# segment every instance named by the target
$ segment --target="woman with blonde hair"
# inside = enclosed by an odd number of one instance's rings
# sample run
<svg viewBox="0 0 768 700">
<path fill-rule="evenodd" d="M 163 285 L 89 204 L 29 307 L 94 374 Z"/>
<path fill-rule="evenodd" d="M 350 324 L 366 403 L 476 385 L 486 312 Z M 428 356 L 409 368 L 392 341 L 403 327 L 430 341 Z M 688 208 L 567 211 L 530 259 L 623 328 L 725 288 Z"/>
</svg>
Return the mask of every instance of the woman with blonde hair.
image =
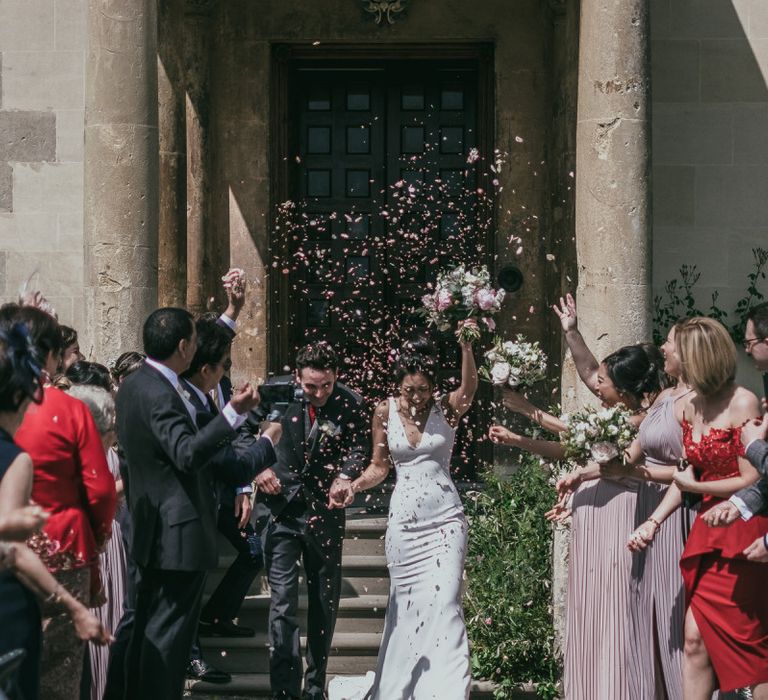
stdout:
<svg viewBox="0 0 768 700">
<path fill-rule="evenodd" d="M 723 325 L 710 318 L 693 317 L 678 328 L 675 341 L 682 368 L 682 378 L 695 392 L 686 401 L 683 410 L 683 444 L 688 465 L 674 476 L 674 485 L 650 519 L 660 527 L 666 517 L 681 503 L 681 490 L 703 496 L 700 513 L 693 525 L 680 562 L 686 594 L 685 639 L 683 666 L 683 687 L 686 700 L 709 699 L 716 688 L 725 691 L 751 686 L 755 700 L 768 698 L 768 599 L 765 595 L 768 570 L 763 564 L 748 561 L 743 552 L 754 540 L 768 529 L 768 515 L 756 516 L 748 521 L 738 521 L 728 528 L 708 528 L 701 515 L 739 490 L 757 481 L 759 474 L 744 457 L 740 441 L 741 427 L 761 412 L 757 396 L 735 383 L 736 365 L 736 347 Z M 628 545 L 633 549 L 645 545 L 633 538 Z"/>
</svg>

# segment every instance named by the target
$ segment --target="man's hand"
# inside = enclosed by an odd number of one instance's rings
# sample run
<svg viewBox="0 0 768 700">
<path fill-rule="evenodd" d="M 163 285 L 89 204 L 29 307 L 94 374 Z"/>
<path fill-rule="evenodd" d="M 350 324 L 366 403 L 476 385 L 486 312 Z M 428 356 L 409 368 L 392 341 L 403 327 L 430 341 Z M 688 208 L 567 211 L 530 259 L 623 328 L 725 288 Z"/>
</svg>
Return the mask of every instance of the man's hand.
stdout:
<svg viewBox="0 0 768 700">
<path fill-rule="evenodd" d="M 236 321 L 245 303 L 245 278 L 243 270 L 236 268 L 231 268 L 222 278 L 223 286 L 227 295 L 228 305 L 225 314 L 234 321 Z"/>
<path fill-rule="evenodd" d="M 729 525 L 739 519 L 740 513 L 736 505 L 729 501 L 725 501 L 716 505 L 701 516 L 702 520 L 710 527 L 720 527 Z"/>
<path fill-rule="evenodd" d="M 282 489 L 281 484 L 274 471 L 270 468 L 266 468 L 256 476 L 253 483 L 258 490 L 268 495 L 278 495 Z"/>
<path fill-rule="evenodd" d="M 282 436 L 283 429 L 281 422 L 265 422 L 260 425 L 260 436 L 269 438 L 272 442 L 273 446 L 276 446 L 279 442 Z"/>
<path fill-rule="evenodd" d="M 768 413 L 761 418 L 756 418 L 748 422 L 742 427 L 741 434 L 741 439 L 742 443 L 746 448 L 754 439 L 766 440 L 768 433 Z"/>
<path fill-rule="evenodd" d="M 337 477 L 332 484 L 330 489 L 328 507 L 331 508 L 343 508 L 351 504 L 354 499 L 354 492 L 352 488 L 352 481 L 348 479 L 344 479 Z"/>
<path fill-rule="evenodd" d="M 23 542 L 30 536 L 42 528 L 50 515 L 39 506 L 34 504 L 15 509 L 3 517 L 0 517 L 0 539 L 14 541 Z"/>
<path fill-rule="evenodd" d="M 260 402 L 260 396 L 256 388 L 247 383 L 246 385 L 239 389 L 233 395 L 230 401 L 230 404 L 237 414 L 243 414 L 255 408 Z"/>
<path fill-rule="evenodd" d="M 252 505 L 249 493 L 241 493 L 236 495 L 234 510 L 235 517 L 238 518 L 238 528 L 242 530 L 249 522 L 252 510 Z"/>
<path fill-rule="evenodd" d="M 768 550 L 766 547 L 764 537 L 759 537 L 748 547 L 743 551 L 747 559 L 754 562 L 764 563 L 768 563 Z"/>
</svg>

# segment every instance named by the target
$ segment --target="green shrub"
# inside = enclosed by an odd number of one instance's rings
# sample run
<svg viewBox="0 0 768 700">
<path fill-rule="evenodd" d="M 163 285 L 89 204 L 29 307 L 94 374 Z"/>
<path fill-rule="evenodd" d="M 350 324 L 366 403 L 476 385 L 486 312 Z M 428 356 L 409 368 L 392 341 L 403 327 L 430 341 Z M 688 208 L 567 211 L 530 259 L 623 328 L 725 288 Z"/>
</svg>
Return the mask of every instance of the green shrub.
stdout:
<svg viewBox="0 0 768 700">
<path fill-rule="evenodd" d="M 496 698 L 509 698 L 516 687 L 524 683 L 537 683 L 540 697 L 556 697 L 555 686 L 561 672 L 555 646 L 551 594 L 553 529 L 543 515 L 553 504 L 555 499 L 548 472 L 535 457 L 525 456 L 519 470 L 509 480 L 503 481 L 490 471 L 484 475 L 484 491 L 470 494 L 465 505 L 470 522 L 468 555 L 466 566 L 468 584 L 464 604 L 468 633 L 472 650 L 473 677 L 492 681 L 497 685 Z"/>
</svg>

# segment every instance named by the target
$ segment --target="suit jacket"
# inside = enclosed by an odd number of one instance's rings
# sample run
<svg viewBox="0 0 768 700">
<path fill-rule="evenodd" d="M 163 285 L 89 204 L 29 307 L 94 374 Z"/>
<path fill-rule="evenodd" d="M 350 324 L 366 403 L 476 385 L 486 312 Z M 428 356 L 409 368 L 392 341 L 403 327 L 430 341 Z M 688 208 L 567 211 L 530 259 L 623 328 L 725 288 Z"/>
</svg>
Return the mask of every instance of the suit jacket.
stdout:
<svg viewBox="0 0 768 700">
<path fill-rule="evenodd" d="M 764 440 L 754 440 L 744 455 L 763 477 L 760 481 L 734 494 L 742 500 L 752 514 L 758 514 L 768 509 L 768 442 Z"/>
<path fill-rule="evenodd" d="M 340 474 L 355 479 L 367 465 L 370 457 L 370 437 L 368 412 L 361 396 L 337 381 L 333 392 L 324 407 L 316 409 L 315 425 L 311 426 L 306 401 L 292 402 L 281 419 L 283 434 L 277 448 L 277 463 L 273 468 L 282 486 L 282 492 L 277 497 L 257 492 L 256 514 L 258 531 L 264 528 L 270 517 L 278 517 L 290 502 L 302 502 L 306 503 L 307 521 L 311 527 L 332 537 L 344 530 L 344 509 L 329 509 L 327 505 L 331 483 Z M 269 383 L 292 381 L 290 376 L 272 378 Z"/>
<path fill-rule="evenodd" d="M 124 457 L 121 467 L 127 484 L 127 501 L 133 523 L 131 556 L 142 567 L 186 571 L 199 571 L 212 568 L 217 564 L 216 527 L 216 499 L 206 467 L 213 457 L 235 437 L 235 432 L 223 416 L 216 416 L 198 431 L 178 391 L 154 367 L 144 364 L 121 383 L 116 400 L 118 438 Z"/>
<path fill-rule="evenodd" d="M 276 452 L 268 438 L 260 438 L 251 431 L 251 425 L 246 423 L 238 432 L 234 441 L 217 452 L 208 464 L 208 472 L 218 496 L 219 506 L 234 508 L 235 488 L 249 486 L 256 475 L 276 462 Z M 196 421 L 199 428 L 203 429 L 218 414 L 200 401 L 196 392 L 186 380 L 182 379 L 182 384 L 186 386 L 192 403 L 196 410 Z"/>
</svg>

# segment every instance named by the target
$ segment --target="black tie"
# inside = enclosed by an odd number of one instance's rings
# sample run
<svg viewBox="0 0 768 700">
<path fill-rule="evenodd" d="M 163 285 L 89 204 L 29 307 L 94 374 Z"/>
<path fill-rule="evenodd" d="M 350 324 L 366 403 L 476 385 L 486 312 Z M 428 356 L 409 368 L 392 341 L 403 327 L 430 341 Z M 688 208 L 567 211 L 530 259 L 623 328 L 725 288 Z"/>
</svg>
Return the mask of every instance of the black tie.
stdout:
<svg viewBox="0 0 768 700">
<path fill-rule="evenodd" d="M 219 412 L 215 404 L 210 395 L 206 394 L 207 406 L 209 412 L 214 415 L 218 415 Z"/>
</svg>

